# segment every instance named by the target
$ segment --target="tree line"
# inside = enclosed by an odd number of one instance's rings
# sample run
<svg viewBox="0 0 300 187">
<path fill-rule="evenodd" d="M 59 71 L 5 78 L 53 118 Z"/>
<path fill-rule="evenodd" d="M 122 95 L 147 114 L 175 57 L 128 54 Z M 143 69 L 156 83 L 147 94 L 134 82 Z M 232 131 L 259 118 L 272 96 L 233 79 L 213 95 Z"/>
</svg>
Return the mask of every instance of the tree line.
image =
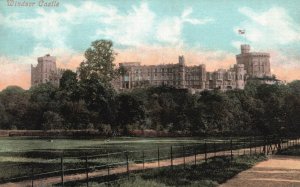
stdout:
<svg viewBox="0 0 300 187">
<path fill-rule="evenodd" d="M 97 40 L 86 50 L 85 55 L 86 60 L 81 63 L 76 73 L 70 70 L 66 70 L 61 77 L 59 88 L 49 83 L 39 85 L 26 90 L 16 86 L 10 86 L 0 92 L 0 129 L 31 129 L 40 130 L 63 129 L 97 129 L 109 135 L 113 130 L 126 134 L 129 130 L 144 129 L 150 129 L 168 132 L 175 132 L 188 135 L 246 135 L 255 134 L 266 135 L 275 134 L 280 135 L 300 133 L 300 81 L 296 80 L 286 85 L 273 84 L 273 85 L 261 84 L 255 80 L 247 82 L 245 90 L 232 90 L 225 92 L 218 90 L 204 91 L 197 94 L 191 94 L 187 91 L 166 86 L 138 88 L 124 92 L 116 92 L 111 83 L 114 78 L 124 73 L 125 69 L 115 68 L 113 63 L 116 54 L 113 49 L 112 41 L 102 40 Z"/>
</svg>

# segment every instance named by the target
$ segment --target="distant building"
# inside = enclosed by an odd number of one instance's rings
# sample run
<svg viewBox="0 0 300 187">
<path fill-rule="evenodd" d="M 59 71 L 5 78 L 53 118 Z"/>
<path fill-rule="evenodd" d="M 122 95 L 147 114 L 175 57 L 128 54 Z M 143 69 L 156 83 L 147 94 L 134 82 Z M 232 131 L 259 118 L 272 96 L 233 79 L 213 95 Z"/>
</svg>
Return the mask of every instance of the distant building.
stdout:
<svg viewBox="0 0 300 187">
<path fill-rule="evenodd" d="M 151 86 L 167 85 L 179 88 L 186 88 L 200 91 L 206 89 L 219 89 L 223 91 L 233 89 L 243 89 L 247 80 L 254 79 L 259 79 L 261 83 L 274 84 L 280 81 L 276 79 L 272 79 L 270 64 L 270 53 L 254 52 L 250 52 L 250 45 L 241 45 L 241 54 L 235 56 L 237 63 L 232 68 L 226 69 L 221 69 L 211 72 L 207 72 L 204 64 L 193 66 L 188 66 L 185 64 L 185 60 L 183 56 L 179 56 L 178 63 L 174 64 L 148 65 L 143 65 L 139 62 L 126 62 L 118 64 L 126 70 L 124 74 L 119 77 L 114 83 L 114 87 L 119 90 L 130 89 L 138 87 Z"/>
<path fill-rule="evenodd" d="M 63 70 L 56 67 L 56 57 L 51 56 L 48 54 L 42 57 L 38 57 L 37 61 L 39 62 L 35 68 L 32 64 L 31 67 L 31 86 L 36 86 L 40 84 L 49 82 L 56 86 L 60 85 L 59 84 L 59 81 L 62 75 L 63 71 Z"/>
</svg>

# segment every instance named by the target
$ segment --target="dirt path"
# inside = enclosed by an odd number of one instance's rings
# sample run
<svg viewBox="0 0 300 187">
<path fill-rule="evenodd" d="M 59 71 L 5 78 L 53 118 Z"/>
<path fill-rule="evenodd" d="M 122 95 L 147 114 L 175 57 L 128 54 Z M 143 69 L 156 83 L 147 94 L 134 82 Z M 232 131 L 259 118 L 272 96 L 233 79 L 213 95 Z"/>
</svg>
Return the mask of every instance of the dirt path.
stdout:
<svg viewBox="0 0 300 187">
<path fill-rule="evenodd" d="M 129 170 L 132 171 L 162 167 L 171 166 L 171 162 L 170 158 L 165 160 L 160 160 L 159 165 L 158 162 L 145 163 L 144 167 L 143 169 L 143 164 L 139 164 L 131 163 L 129 165 Z M 41 187 L 52 186 L 52 184 L 56 184 L 61 182 L 61 176 L 56 176 L 54 177 L 49 177 L 41 179 L 37 179 L 33 181 L 34 186 Z M 25 181 L 10 183 L 0 184 L 0 187 L 32 187 L 32 181 L 30 180 Z M 179 165 L 184 163 L 191 164 L 195 162 L 195 155 L 191 156 L 183 157 L 173 159 L 173 165 Z M 78 174 L 66 175 L 64 177 L 64 182 L 80 180 L 86 180 L 86 173 L 82 173 Z M 127 172 L 127 166 L 121 166 L 110 169 L 110 174 L 121 174 Z M 106 168 L 102 170 L 95 171 L 89 173 L 89 177 L 99 177 L 108 175 Z M 218 156 L 231 155 L 231 151 L 221 151 L 214 153 L 208 153 L 206 158 L 212 158 L 210 157 Z M 247 148 L 248 149 L 243 149 L 233 150 L 232 153 L 234 155 L 249 154 L 251 149 Z M 205 158 L 205 154 L 196 154 L 196 162 L 203 161 Z M 253 148 L 251 150 L 252 154 L 256 153 L 261 152 L 263 147 L 259 147 Z"/>
<path fill-rule="evenodd" d="M 268 187 L 300 187 L 300 157 L 290 156 L 272 156 L 266 161 L 261 162 L 256 165 L 252 168 L 248 170 L 242 172 L 219 187 L 221 187 Z"/>
</svg>

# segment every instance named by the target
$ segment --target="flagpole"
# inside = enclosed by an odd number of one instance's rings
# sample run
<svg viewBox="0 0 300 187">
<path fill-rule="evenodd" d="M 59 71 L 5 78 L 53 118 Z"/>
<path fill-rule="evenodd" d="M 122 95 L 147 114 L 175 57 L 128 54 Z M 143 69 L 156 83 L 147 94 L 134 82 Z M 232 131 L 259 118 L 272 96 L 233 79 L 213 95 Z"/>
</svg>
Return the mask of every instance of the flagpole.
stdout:
<svg viewBox="0 0 300 187">
<path fill-rule="evenodd" d="M 244 44 L 246 44 L 246 30 L 244 29 L 239 29 L 238 32 L 241 36 L 242 35 L 243 38 L 244 36 Z"/>
</svg>

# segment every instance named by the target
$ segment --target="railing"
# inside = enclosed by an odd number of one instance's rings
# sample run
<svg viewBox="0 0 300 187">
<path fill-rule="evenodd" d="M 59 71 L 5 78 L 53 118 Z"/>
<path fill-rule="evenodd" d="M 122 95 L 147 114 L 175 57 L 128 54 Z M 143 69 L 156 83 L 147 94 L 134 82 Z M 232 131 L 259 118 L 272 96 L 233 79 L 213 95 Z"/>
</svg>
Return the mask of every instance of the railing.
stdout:
<svg viewBox="0 0 300 187">
<path fill-rule="evenodd" d="M 34 163 L 12 164 L 2 165 L 1 171 L 5 171 L 5 169 L 16 167 L 25 168 L 25 171 L 20 170 L 20 173 L 14 176 L 10 176 L 8 172 L 7 177 L 1 178 L 1 183 L 14 182 L 30 182 L 31 186 L 35 186 L 39 179 L 43 179 L 52 177 L 52 183 L 59 183 L 63 186 L 66 181 L 71 181 L 71 176 L 77 175 L 77 180 L 86 181 L 87 187 L 91 178 L 100 177 L 107 177 L 109 180 L 109 176 L 121 174 L 125 174 L 128 178 L 132 172 L 139 171 L 143 171 L 147 169 L 170 166 L 172 169 L 174 165 L 179 165 L 183 164 L 183 168 L 188 164 L 196 164 L 201 161 L 207 162 L 208 159 L 219 156 L 230 156 L 231 160 L 235 155 L 270 154 L 274 154 L 275 152 L 285 148 L 299 144 L 299 138 L 290 138 L 280 139 L 257 137 L 250 137 L 248 138 L 220 140 L 206 140 L 202 143 L 190 145 L 173 145 L 169 147 L 158 147 L 154 149 L 134 151 L 126 151 L 100 154 L 96 155 L 88 155 L 76 157 L 68 156 L 65 156 L 62 151 L 60 157 L 47 160 L 46 159 L 48 167 L 43 169 L 43 163 Z M 50 164 L 52 168 L 49 168 L 49 163 L 54 163 Z"/>
</svg>

